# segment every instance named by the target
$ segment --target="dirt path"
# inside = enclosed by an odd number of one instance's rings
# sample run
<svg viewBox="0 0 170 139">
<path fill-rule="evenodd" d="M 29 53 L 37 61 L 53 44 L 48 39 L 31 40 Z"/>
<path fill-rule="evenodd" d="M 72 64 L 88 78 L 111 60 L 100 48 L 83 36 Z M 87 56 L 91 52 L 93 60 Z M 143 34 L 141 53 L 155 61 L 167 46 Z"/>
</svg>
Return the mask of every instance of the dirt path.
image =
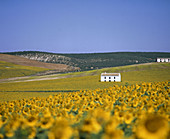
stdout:
<svg viewBox="0 0 170 139">
<path fill-rule="evenodd" d="M 51 75 L 39 76 L 31 76 L 17 77 L 4 79 L 0 79 L 0 83 L 13 82 L 23 82 L 36 81 L 47 80 L 60 79 L 64 78 L 75 77 L 75 75 L 71 75 L 59 76 L 62 74 L 55 74 Z"/>
<path fill-rule="evenodd" d="M 63 78 L 63 76 L 59 77 L 55 77 L 43 76 L 36 76 L 34 80 L 34 76 L 25 76 L 23 77 L 17 77 L 4 79 L 0 79 L 0 83 L 11 82 L 21 82 L 32 81 L 47 80 L 54 79 L 58 79 Z"/>
</svg>

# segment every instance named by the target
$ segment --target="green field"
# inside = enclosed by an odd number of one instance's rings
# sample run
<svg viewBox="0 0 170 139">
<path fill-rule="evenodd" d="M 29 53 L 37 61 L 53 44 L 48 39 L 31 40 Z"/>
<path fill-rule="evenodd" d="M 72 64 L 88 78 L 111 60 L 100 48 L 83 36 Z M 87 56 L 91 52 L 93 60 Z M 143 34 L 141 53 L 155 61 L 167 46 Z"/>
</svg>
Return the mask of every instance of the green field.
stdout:
<svg viewBox="0 0 170 139">
<path fill-rule="evenodd" d="M 7 62 L 3 61 L 0 61 L 0 79 L 10 78 L 15 77 L 20 77 L 29 75 L 36 74 L 36 73 L 48 70 L 50 69 L 35 67 L 27 66 L 23 66 Z"/>
<path fill-rule="evenodd" d="M 5 100 L 18 99 L 31 97 L 35 96 L 44 97 L 49 96 L 49 94 L 54 94 L 58 92 L 56 91 L 77 90 L 91 90 L 99 88 L 102 89 L 110 87 L 114 85 L 127 85 L 136 84 L 144 82 L 154 82 L 165 81 L 170 80 L 170 63 L 152 63 L 154 64 L 144 65 L 126 66 L 96 70 L 86 72 L 74 73 L 69 74 L 71 77 L 69 78 L 50 80 L 37 81 L 8 83 L 0 83 L 0 100 Z M 122 78 L 122 82 L 118 83 L 108 82 L 100 82 L 100 73 L 105 71 L 108 72 L 121 72 Z M 63 74 L 63 76 L 69 75 L 67 74 Z M 72 77 L 74 75 L 78 77 Z"/>
</svg>

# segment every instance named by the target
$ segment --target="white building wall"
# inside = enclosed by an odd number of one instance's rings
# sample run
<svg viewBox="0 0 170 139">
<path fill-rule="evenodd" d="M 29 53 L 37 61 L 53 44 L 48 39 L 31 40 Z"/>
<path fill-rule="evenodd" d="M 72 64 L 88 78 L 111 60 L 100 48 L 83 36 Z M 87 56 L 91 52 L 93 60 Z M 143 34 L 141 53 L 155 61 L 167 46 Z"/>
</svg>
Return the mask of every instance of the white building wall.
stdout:
<svg viewBox="0 0 170 139">
<path fill-rule="evenodd" d="M 161 62 L 165 62 L 165 61 L 162 57 Z"/>
<path fill-rule="evenodd" d="M 101 82 L 121 82 L 121 75 L 119 73 L 119 76 L 101 76 Z"/>
<path fill-rule="evenodd" d="M 169 62 L 167 57 L 165 60 L 165 62 Z"/>
<path fill-rule="evenodd" d="M 105 79 L 103 78 L 106 76 L 101 76 L 101 82 L 104 82 Z"/>
<path fill-rule="evenodd" d="M 170 62 L 170 58 L 157 58 L 157 62 Z"/>
<path fill-rule="evenodd" d="M 157 58 L 157 62 L 160 62 L 160 58 Z"/>
</svg>

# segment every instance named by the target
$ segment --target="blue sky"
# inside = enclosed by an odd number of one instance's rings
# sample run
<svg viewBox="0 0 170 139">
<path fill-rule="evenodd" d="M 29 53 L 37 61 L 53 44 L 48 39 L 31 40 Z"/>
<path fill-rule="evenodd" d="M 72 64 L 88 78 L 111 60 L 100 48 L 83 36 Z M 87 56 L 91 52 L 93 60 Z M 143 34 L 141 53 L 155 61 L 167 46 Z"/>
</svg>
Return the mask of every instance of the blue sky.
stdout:
<svg viewBox="0 0 170 139">
<path fill-rule="evenodd" d="M 170 0 L 0 0 L 0 52 L 22 51 L 31 50 L 44 51 L 58 53 L 85 53 L 108 52 L 133 51 L 156 52 L 170 52 Z"/>
</svg>

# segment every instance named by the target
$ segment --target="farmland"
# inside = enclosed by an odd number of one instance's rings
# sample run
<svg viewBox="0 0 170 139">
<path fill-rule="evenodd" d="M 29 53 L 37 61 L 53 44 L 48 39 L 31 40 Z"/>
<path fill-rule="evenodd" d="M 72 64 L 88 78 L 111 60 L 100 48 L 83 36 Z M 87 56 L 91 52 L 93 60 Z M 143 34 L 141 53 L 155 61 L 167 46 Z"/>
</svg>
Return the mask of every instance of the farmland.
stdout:
<svg viewBox="0 0 170 139">
<path fill-rule="evenodd" d="M 91 90 L 98 89 L 98 88 L 102 89 L 110 87 L 114 85 L 126 85 L 139 84 L 143 82 L 151 82 L 168 81 L 170 78 L 170 64 L 168 63 L 164 63 L 156 64 L 158 63 L 155 63 L 151 64 L 142 65 L 126 66 L 110 68 L 109 68 L 98 70 L 89 71 L 72 73 L 63 74 L 54 76 L 50 76 L 52 80 L 31 81 L 27 82 L 23 80 L 19 82 L 0 83 L 0 97 L 1 101 L 4 100 L 12 100 L 26 98 L 36 96 L 41 97 L 46 97 L 51 94 L 57 94 L 55 93 L 59 91 L 80 90 Z M 108 72 L 121 72 L 122 76 L 122 82 L 118 83 L 114 83 L 110 82 L 106 83 L 100 82 L 100 73 L 105 71 Z M 55 77 L 59 78 L 64 76 L 67 78 L 59 79 L 53 79 L 52 77 L 56 78 Z M 33 80 L 39 79 L 41 77 L 34 77 L 34 79 Z"/>
<path fill-rule="evenodd" d="M 148 64 L 134 65 L 101 69 L 81 72 L 30 77 L 21 80 L 17 80 L 0 83 L 0 138 L 10 138 L 14 139 L 19 138 L 35 138 L 39 139 L 43 138 L 56 139 L 66 139 L 70 138 L 75 139 L 83 138 L 84 139 L 108 139 L 112 138 L 119 139 L 167 139 L 170 137 L 169 133 L 170 109 L 169 105 L 170 73 L 170 63 L 150 63 Z M 121 72 L 122 78 L 122 82 L 118 83 L 114 82 L 100 82 L 100 72 Z M 28 79 L 32 79 L 34 81 L 28 81 Z M 41 78 L 45 80 L 36 80 Z M 2 62 L 2 65 L 7 64 Z M 57 77 L 59 79 L 52 79 Z M 13 71 L 15 73 L 14 68 Z"/>
<path fill-rule="evenodd" d="M 96 139 L 100 138 L 107 139 L 113 138 L 118 139 L 128 138 L 133 139 L 169 139 L 169 127 L 168 123 L 169 119 L 169 90 L 170 85 L 169 82 L 145 83 L 145 82 L 141 84 L 122 86 L 115 85 L 105 89 L 87 90 L 70 93 L 59 93 L 45 98 L 35 97 L 28 99 L 0 102 L 0 138 L 38 138 L 61 139 L 76 138 L 74 139 L 83 138 L 91 138 Z"/>
</svg>

